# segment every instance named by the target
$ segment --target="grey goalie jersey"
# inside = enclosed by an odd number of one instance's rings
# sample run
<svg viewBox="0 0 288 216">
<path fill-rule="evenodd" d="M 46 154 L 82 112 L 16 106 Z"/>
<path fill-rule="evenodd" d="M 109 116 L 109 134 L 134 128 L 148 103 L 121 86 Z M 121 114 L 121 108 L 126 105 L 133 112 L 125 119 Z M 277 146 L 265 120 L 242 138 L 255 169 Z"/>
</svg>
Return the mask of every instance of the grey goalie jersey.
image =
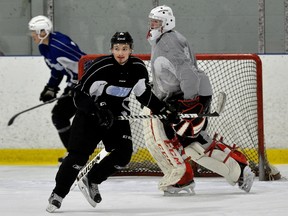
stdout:
<svg viewBox="0 0 288 216">
<path fill-rule="evenodd" d="M 154 83 L 153 89 L 158 98 L 165 101 L 174 95 L 183 94 L 185 99 L 192 99 L 199 95 L 204 96 L 208 96 L 212 95 L 212 89 L 210 81 L 207 75 L 202 71 L 198 69 L 195 56 L 192 52 L 186 39 L 177 31 L 168 31 L 162 35 L 156 43 L 152 45 L 152 49 L 151 64 Z"/>
</svg>

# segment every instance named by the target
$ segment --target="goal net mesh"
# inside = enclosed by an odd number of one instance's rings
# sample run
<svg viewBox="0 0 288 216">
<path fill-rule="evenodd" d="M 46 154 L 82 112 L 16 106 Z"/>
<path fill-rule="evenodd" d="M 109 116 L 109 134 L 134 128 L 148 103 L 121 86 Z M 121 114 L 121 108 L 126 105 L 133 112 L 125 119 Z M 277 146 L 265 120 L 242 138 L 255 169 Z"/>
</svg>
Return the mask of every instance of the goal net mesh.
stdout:
<svg viewBox="0 0 288 216">
<path fill-rule="evenodd" d="M 223 137 L 223 142 L 231 146 L 235 143 L 247 157 L 254 172 L 258 174 L 260 169 L 266 169 L 268 163 L 264 145 L 263 124 L 262 84 L 262 68 L 260 58 L 254 54 L 202 54 L 196 56 L 199 69 L 203 70 L 210 78 L 213 89 L 213 97 L 211 111 L 213 112 L 216 108 L 218 92 L 224 92 L 228 95 L 224 110 L 219 117 L 213 117 L 209 118 L 209 125 L 207 130 L 212 138 L 216 132 L 219 137 Z M 143 128 L 141 120 L 130 120 L 134 152 L 131 161 L 128 166 L 120 171 L 121 174 L 136 175 L 161 175 L 162 173 L 158 166 L 150 154 L 146 147 L 143 132 Z M 91 54 L 82 57 L 79 63 L 79 79 L 85 72 L 85 66 L 92 60 L 102 55 Z M 131 115 L 140 115 L 142 110 L 140 104 L 132 94 L 130 101 Z M 214 173 L 193 163 L 193 167 L 195 172 L 195 176 L 208 176 Z M 145 62 L 151 79 L 150 55 L 140 54 L 134 54 Z M 96 149 L 95 154 L 104 146 L 100 143 Z"/>
</svg>

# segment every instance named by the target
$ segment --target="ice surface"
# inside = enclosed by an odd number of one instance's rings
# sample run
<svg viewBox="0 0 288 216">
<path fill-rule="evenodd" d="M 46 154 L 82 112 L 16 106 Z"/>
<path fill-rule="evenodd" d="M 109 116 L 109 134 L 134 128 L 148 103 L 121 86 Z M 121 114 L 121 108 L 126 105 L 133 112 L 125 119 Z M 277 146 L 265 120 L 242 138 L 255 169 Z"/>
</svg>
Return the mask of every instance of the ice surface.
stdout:
<svg viewBox="0 0 288 216">
<path fill-rule="evenodd" d="M 201 177 L 195 178 L 196 184 L 195 191 L 196 195 L 188 197 L 164 197 L 162 192 L 157 189 L 158 181 L 160 177 L 111 177 L 107 181 L 102 183 L 99 187 L 103 200 L 95 208 L 91 207 L 77 187 L 71 191 L 63 201 L 61 208 L 52 214 L 45 211 L 48 202 L 48 198 L 55 184 L 54 180 L 58 167 L 38 166 L 0 166 L 0 216 L 35 216 L 50 215 L 77 216 L 92 215 L 96 216 L 100 215 L 111 216 L 132 216 L 136 215 L 145 216 L 179 216 L 183 215 L 187 216 L 191 215 L 196 216 L 200 215 L 211 216 L 225 215 L 230 216 L 239 215 L 244 216 L 271 215 L 284 216 L 288 215 L 288 181 L 284 179 L 279 181 L 267 182 L 260 181 L 256 178 L 250 193 L 239 190 L 237 186 L 231 186 L 222 178 L 209 177 L 205 178 Z M 276 165 L 284 177 L 288 177 L 288 165 Z"/>
</svg>

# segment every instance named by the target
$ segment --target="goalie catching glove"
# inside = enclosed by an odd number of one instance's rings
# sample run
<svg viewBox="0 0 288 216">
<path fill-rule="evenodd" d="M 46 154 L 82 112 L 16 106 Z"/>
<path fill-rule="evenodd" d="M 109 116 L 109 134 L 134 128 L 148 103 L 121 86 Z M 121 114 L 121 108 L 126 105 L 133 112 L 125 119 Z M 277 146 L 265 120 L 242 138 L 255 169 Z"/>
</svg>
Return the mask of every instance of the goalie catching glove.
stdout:
<svg viewBox="0 0 288 216">
<path fill-rule="evenodd" d="M 196 118 L 187 118 L 189 119 L 184 118 L 180 121 L 172 126 L 175 131 L 179 136 L 188 137 L 194 138 L 198 136 L 202 129 L 205 127 L 206 119 L 205 117 L 200 117 Z M 175 105 L 178 108 L 176 108 L 180 113 L 185 114 L 191 114 L 195 113 L 198 114 L 202 114 L 208 112 L 209 110 L 210 105 L 211 97 L 207 97 L 208 102 L 202 103 L 204 102 L 200 100 L 201 95 L 200 97 L 196 97 L 195 99 L 183 100 L 178 100 Z"/>
</svg>

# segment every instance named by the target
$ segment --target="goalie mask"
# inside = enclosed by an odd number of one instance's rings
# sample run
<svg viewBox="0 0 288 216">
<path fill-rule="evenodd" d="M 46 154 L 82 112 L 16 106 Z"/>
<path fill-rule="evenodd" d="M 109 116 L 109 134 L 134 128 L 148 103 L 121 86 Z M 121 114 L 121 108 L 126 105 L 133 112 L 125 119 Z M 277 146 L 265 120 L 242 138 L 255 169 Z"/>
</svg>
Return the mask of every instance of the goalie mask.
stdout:
<svg viewBox="0 0 288 216">
<path fill-rule="evenodd" d="M 177 124 L 173 124 L 173 128 L 178 135 L 183 137 L 196 138 L 199 134 L 204 126 L 206 122 L 206 118 L 202 118 L 201 117 L 197 118 L 191 118 L 183 119 Z M 195 98 L 197 99 L 187 100 L 178 100 L 179 106 L 179 111 L 184 114 L 194 113 L 201 114 L 203 113 L 205 109 L 202 103 L 199 102 L 199 98 Z"/>
<path fill-rule="evenodd" d="M 149 21 L 150 21 L 149 25 L 149 30 L 147 36 L 147 40 L 150 42 L 152 42 L 156 40 L 164 33 L 171 30 L 175 27 L 175 18 L 173 14 L 173 12 L 171 8 L 165 5 L 161 6 L 159 6 L 151 10 L 150 14 L 149 15 Z"/>
</svg>

